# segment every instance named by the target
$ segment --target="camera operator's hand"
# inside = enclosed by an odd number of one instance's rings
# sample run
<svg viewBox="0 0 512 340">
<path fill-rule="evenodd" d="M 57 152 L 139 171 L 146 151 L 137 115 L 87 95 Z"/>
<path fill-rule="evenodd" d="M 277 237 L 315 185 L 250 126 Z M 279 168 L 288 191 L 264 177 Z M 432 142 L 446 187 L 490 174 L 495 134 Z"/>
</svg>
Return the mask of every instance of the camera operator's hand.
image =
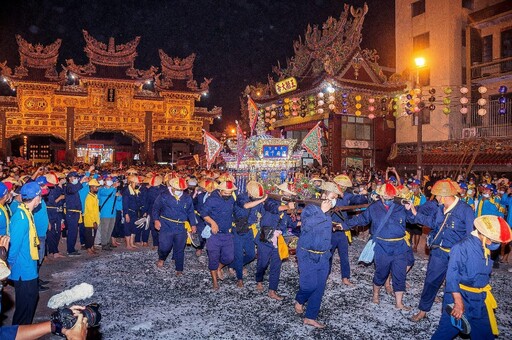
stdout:
<svg viewBox="0 0 512 340">
<path fill-rule="evenodd" d="M 69 308 L 73 311 L 74 316 L 76 316 L 77 320 L 74 326 L 70 329 L 63 329 L 62 332 L 68 340 L 85 340 L 87 336 L 87 318 L 83 316 L 81 311 L 86 308 L 82 306 L 73 306 Z"/>
<path fill-rule="evenodd" d="M 0 236 L 0 247 L 4 247 L 7 252 L 9 248 L 10 238 L 9 236 Z"/>
</svg>

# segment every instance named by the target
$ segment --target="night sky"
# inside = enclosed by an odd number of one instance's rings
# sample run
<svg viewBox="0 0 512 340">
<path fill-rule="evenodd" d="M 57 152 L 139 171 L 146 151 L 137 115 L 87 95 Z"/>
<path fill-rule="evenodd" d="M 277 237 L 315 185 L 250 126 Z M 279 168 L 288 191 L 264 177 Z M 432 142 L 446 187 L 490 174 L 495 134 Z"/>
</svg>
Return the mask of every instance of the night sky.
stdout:
<svg viewBox="0 0 512 340">
<path fill-rule="evenodd" d="M 343 7 L 343 0 L 293 0 L 283 1 L 271 0 L 177 0 L 173 1 L 93 0 L 70 0 L 62 1 L 40 0 L 3 2 L 0 14 L 0 61 L 7 60 L 12 70 L 19 62 L 15 34 L 19 34 L 32 43 L 48 44 L 60 37 L 63 41 L 60 50 L 59 67 L 66 59 L 73 58 L 77 64 L 84 64 L 88 61 L 83 49 L 85 45 L 81 29 L 87 29 L 92 36 L 106 44 L 110 36 L 116 37 L 116 44 L 125 43 L 137 36 L 141 36 L 135 68 L 146 69 L 151 65 L 159 66 L 158 48 L 162 48 L 170 56 L 184 57 L 196 52 L 194 76 L 200 83 L 204 77 L 213 77 L 208 98 L 201 100 L 200 106 L 222 106 L 224 113 L 223 118 L 215 124 L 214 129 L 221 129 L 240 115 L 239 99 L 246 85 L 266 81 L 268 75 L 279 60 L 283 66 L 287 57 L 293 56 L 293 42 L 299 35 L 303 36 L 308 23 L 321 25 L 330 15 L 338 19 Z M 394 0 L 366 0 L 369 10 L 364 23 L 362 48 L 377 49 L 380 56 L 379 65 L 393 67 L 395 59 L 394 24 Z M 345 2 L 361 8 L 365 1 L 359 0 L 348 0 Z"/>
</svg>

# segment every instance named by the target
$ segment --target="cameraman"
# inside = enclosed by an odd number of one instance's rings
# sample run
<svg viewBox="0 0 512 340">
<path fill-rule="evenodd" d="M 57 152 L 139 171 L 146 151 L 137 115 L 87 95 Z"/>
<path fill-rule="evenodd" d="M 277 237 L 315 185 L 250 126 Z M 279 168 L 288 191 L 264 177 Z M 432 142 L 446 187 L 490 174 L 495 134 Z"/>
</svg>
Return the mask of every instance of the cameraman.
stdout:
<svg viewBox="0 0 512 340">
<path fill-rule="evenodd" d="M 38 324 L 5 326 L 0 327 L 0 339 L 5 340 L 23 340 L 36 339 L 51 333 L 52 329 L 51 321 L 47 321 Z M 73 306 L 71 309 L 77 318 L 77 321 L 71 329 L 63 329 L 63 332 L 68 340 L 85 340 L 87 335 L 87 320 L 80 311 L 85 308 L 82 306 Z M 10 240 L 10 236 L 0 236 L 0 255 L 2 256 L 0 259 L 0 281 L 6 279 L 10 272 L 5 262 Z"/>
</svg>

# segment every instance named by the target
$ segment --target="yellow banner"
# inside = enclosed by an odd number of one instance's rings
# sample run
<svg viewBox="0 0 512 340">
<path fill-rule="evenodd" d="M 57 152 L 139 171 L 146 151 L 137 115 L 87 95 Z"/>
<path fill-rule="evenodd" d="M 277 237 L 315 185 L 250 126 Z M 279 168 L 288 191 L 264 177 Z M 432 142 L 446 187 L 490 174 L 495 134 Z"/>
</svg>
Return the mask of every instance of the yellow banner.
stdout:
<svg viewBox="0 0 512 340">
<path fill-rule="evenodd" d="M 276 91 L 278 95 L 279 95 L 296 90 L 298 85 L 296 80 L 293 76 L 289 78 L 285 79 L 276 83 L 275 86 Z"/>
</svg>

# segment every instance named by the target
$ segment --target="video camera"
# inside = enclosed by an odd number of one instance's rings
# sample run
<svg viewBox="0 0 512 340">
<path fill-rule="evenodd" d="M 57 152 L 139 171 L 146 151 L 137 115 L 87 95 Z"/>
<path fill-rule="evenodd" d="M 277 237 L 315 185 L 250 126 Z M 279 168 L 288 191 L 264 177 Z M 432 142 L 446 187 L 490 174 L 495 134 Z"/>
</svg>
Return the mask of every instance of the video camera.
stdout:
<svg viewBox="0 0 512 340">
<path fill-rule="evenodd" d="M 60 308 L 51 314 L 51 330 L 53 334 L 58 335 L 63 337 L 65 336 L 62 332 L 63 329 L 71 329 L 75 325 L 77 321 L 77 317 L 73 316 L 73 311 L 69 308 Z M 93 303 L 86 306 L 81 312 L 87 319 L 88 328 L 98 326 L 101 320 L 101 315 L 99 311 L 99 304 Z"/>
</svg>

